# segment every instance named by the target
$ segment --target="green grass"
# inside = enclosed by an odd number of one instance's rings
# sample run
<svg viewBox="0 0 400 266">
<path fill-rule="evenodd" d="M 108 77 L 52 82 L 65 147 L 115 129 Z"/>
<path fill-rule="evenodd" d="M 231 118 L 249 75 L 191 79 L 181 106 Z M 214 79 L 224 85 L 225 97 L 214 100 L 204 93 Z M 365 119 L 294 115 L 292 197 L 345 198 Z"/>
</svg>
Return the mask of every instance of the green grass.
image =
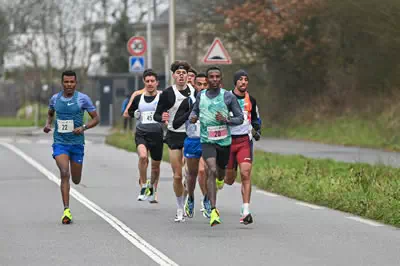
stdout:
<svg viewBox="0 0 400 266">
<path fill-rule="evenodd" d="M 259 188 L 304 201 L 351 213 L 400 227 L 400 169 L 383 166 L 371 166 L 366 164 L 342 163 L 331 160 L 311 159 L 300 156 L 286 156 L 256 151 L 252 174 L 252 182 Z M 132 134 L 115 133 L 107 137 L 106 142 L 111 145 L 134 152 L 136 150 Z M 163 160 L 168 161 L 168 153 L 165 145 Z"/>
<path fill-rule="evenodd" d="M 19 119 L 11 117 L 1 117 L 0 120 L 0 127 L 31 127 L 35 125 L 35 123 L 33 119 Z M 45 122 L 44 118 L 39 121 L 39 125 L 42 126 L 44 126 Z"/>
<path fill-rule="evenodd" d="M 391 126 L 385 117 L 380 117 L 371 119 L 351 117 L 343 117 L 339 118 L 329 119 L 307 123 L 301 123 L 297 122 L 284 126 L 276 126 L 268 127 L 263 130 L 263 136 L 283 138 L 303 140 L 313 141 L 331 144 L 337 144 L 351 146 L 355 146 L 393 150 L 400 150 L 400 139 L 398 129 Z"/>
</svg>

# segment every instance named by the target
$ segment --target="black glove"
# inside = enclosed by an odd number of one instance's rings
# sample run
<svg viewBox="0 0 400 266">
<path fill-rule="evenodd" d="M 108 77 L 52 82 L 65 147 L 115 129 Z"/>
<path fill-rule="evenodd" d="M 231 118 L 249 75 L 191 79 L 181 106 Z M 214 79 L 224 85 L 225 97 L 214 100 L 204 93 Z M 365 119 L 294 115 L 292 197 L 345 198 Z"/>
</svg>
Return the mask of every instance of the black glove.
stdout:
<svg viewBox="0 0 400 266">
<path fill-rule="evenodd" d="M 253 134 L 253 138 L 257 141 L 259 141 L 261 136 L 261 132 L 259 131 L 255 131 Z"/>
</svg>

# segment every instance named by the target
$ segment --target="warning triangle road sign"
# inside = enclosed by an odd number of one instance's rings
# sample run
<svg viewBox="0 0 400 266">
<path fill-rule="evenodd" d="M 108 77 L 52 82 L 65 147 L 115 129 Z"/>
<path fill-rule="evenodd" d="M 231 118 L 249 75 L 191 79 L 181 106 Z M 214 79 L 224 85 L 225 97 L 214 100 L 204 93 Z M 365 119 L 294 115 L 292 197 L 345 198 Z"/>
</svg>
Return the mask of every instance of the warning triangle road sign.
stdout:
<svg viewBox="0 0 400 266">
<path fill-rule="evenodd" d="M 204 64 L 232 64 L 232 61 L 229 55 L 229 54 L 223 45 L 219 38 L 215 38 L 213 42 L 209 48 L 206 54 L 203 59 Z"/>
</svg>

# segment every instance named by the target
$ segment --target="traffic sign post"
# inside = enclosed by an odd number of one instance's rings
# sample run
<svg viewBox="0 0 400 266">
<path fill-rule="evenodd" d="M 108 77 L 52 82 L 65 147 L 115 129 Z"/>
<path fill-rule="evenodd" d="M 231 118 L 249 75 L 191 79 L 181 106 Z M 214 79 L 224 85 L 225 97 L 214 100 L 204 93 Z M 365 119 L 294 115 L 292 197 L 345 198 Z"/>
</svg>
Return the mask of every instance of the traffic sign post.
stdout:
<svg viewBox="0 0 400 266">
<path fill-rule="evenodd" d="M 129 53 L 133 56 L 143 56 L 145 53 L 147 49 L 147 44 L 145 38 L 141 36 L 134 36 L 130 38 L 127 43 L 127 49 Z"/>
<path fill-rule="evenodd" d="M 213 42 L 209 48 L 206 54 L 203 59 L 203 63 L 208 64 L 232 64 L 232 61 L 229 54 L 223 45 L 220 39 L 219 38 L 215 38 Z"/>
</svg>

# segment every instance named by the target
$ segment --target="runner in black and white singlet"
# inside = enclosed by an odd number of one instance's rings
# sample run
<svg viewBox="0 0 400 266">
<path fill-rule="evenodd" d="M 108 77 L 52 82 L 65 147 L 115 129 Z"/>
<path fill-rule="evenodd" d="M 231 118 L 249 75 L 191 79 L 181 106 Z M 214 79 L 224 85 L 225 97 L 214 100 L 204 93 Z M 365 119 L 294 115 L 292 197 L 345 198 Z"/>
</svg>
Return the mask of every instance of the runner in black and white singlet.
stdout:
<svg viewBox="0 0 400 266">
<path fill-rule="evenodd" d="M 171 70 L 175 81 L 175 85 L 166 88 L 161 95 L 154 117 L 155 120 L 159 122 L 168 122 L 168 130 L 165 138 L 165 142 L 168 146 L 169 150 L 169 156 L 174 178 L 173 185 L 175 194 L 177 198 L 177 213 L 175 219 L 176 222 L 184 222 L 184 187 L 182 181 L 182 162 L 183 154 L 182 150 L 184 145 L 184 141 L 186 137 L 186 130 L 184 124 L 177 128 L 172 127 L 175 119 L 176 119 L 176 114 L 179 110 L 183 101 L 188 97 L 194 94 L 195 91 L 193 87 L 187 85 L 187 76 L 190 65 L 184 61 L 176 61 L 171 66 Z"/>
<path fill-rule="evenodd" d="M 191 96 L 184 100 L 179 111 L 176 115 L 178 117 L 174 120 L 173 127 L 177 128 L 184 124 L 185 124 L 187 136 L 184 142 L 184 155 L 186 163 L 185 162 L 184 172 L 186 184 L 186 188 L 188 192 L 188 196 L 185 202 L 185 206 L 184 206 L 187 217 L 192 218 L 194 215 L 194 193 L 197 176 L 199 179 L 199 184 L 203 195 L 202 204 L 203 208 L 202 209 L 203 215 L 208 218 L 211 212 L 211 204 L 206 194 L 207 193 L 205 181 L 205 173 L 204 160 L 201 158 L 202 154 L 202 149 L 200 139 L 200 121 L 198 121 L 193 125 L 188 119 L 196 100 L 195 95 Z M 196 77 L 194 81 L 195 84 L 196 94 L 208 88 L 207 76 L 203 73 L 199 73 Z"/>
<path fill-rule="evenodd" d="M 143 79 L 145 86 L 143 93 L 135 97 L 128 111 L 129 115 L 136 118 L 136 127 L 135 140 L 139 159 L 138 166 L 140 175 L 139 182 L 141 188 L 138 198 L 139 201 L 148 200 L 152 203 L 156 203 L 156 187 L 159 179 L 160 171 L 160 167 L 163 151 L 163 133 L 161 124 L 153 119 L 156 108 L 160 98 L 160 94 L 157 88 L 159 82 L 157 74 L 149 68 L 143 72 Z M 147 182 L 148 152 L 150 152 L 151 160 L 151 179 Z"/>
</svg>

